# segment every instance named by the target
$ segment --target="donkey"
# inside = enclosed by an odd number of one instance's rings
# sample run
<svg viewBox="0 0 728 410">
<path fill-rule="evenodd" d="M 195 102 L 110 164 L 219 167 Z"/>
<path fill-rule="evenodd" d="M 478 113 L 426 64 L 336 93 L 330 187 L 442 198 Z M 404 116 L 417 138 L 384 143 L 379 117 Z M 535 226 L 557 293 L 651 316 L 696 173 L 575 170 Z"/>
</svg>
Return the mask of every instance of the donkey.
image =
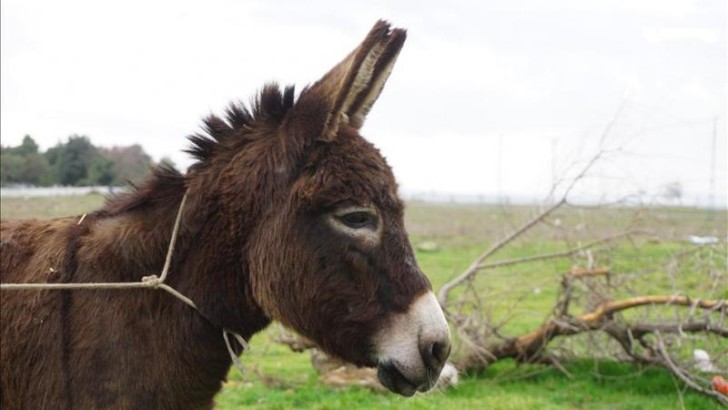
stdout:
<svg viewBox="0 0 728 410">
<path fill-rule="evenodd" d="M 403 224 L 403 206 L 392 171 L 376 148 L 360 136 L 359 130 L 388 78 L 407 33 L 379 20 L 358 47 L 319 80 L 301 91 L 296 99 L 293 87 L 264 86 L 249 107 L 232 103 L 224 118 L 209 116 L 204 122 L 204 132 L 192 136 L 189 152 L 197 159 L 184 175 L 168 166 L 156 166 L 148 180 L 130 192 L 110 197 L 103 207 L 79 221 L 79 217 L 39 221 L 3 221 L 1 228 L 1 282 L 10 283 L 130 282 L 160 271 L 172 236 L 171 232 L 182 198 L 186 197 L 167 283 L 198 305 L 196 311 L 165 292 L 143 289 L 3 291 L 1 302 L 1 364 L 2 408 L 134 408 L 211 408 L 232 363 L 221 329 L 228 329 L 248 339 L 275 319 L 314 341 L 325 351 L 355 365 L 375 367 L 381 383 L 392 391 L 406 396 L 432 388 L 450 352 L 449 331 L 442 311 L 416 261 Z"/>
</svg>

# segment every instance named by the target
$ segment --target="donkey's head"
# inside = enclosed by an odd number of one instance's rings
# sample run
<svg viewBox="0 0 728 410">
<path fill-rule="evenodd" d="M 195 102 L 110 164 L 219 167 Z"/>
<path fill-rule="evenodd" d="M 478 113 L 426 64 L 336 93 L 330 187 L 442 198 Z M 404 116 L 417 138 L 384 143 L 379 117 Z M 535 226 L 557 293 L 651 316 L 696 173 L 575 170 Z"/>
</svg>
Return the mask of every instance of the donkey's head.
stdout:
<svg viewBox="0 0 728 410">
<path fill-rule="evenodd" d="M 225 202 L 253 201 L 234 218 L 246 219 L 255 214 L 255 221 L 240 224 L 250 232 L 244 244 L 245 265 L 249 275 L 253 298 L 267 316 L 283 323 L 318 343 L 326 351 L 356 364 L 377 367 L 379 378 L 386 387 L 405 396 L 433 387 L 450 352 L 449 332 L 443 313 L 432 292 L 430 283 L 418 267 L 403 224 L 403 205 L 397 194 L 397 186 L 391 170 L 377 149 L 359 135 L 359 131 L 372 105 L 379 95 L 405 40 L 406 32 L 379 21 L 358 48 L 294 100 L 292 87 L 281 92 L 276 86 L 265 87 L 251 115 L 238 106 L 228 112 L 228 124 L 214 119 L 207 121 L 211 134 L 238 133 L 243 137 L 230 145 L 243 144 L 248 148 L 237 151 L 231 148 L 226 167 L 215 172 L 215 180 L 229 186 L 246 183 L 252 185 L 253 193 L 242 194 L 231 187 L 221 194 Z M 197 139 L 198 154 L 205 152 L 205 141 Z M 248 116 L 255 120 L 248 125 Z"/>
</svg>

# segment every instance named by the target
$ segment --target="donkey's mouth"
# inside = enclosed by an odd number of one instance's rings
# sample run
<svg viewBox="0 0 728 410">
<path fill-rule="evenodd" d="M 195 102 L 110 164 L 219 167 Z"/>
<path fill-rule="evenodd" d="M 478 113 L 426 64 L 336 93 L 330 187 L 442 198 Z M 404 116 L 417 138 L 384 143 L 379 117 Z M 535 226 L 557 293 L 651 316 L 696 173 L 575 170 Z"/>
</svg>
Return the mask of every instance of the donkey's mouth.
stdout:
<svg viewBox="0 0 728 410">
<path fill-rule="evenodd" d="M 413 395 L 417 391 L 424 391 L 428 390 L 430 386 L 416 386 L 402 374 L 392 362 L 384 362 L 377 365 L 377 375 L 380 382 L 391 391 L 398 394 L 408 397 Z"/>
</svg>

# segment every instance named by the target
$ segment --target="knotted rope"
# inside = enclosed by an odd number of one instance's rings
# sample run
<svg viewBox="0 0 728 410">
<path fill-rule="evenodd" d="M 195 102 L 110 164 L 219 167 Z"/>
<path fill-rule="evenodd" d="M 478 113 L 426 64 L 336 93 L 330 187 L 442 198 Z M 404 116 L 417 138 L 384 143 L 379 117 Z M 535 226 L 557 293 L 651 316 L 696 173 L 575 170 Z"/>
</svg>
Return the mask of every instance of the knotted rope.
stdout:
<svg viewBox="0 0 728 410">
<path fill-rule="evenodd" d="M 186 203 L 187 193 L 185 193 L 181 201 L 175 221 L 168 249 L 162 271 L 159 276 L 155 275 L 144 276 L 139 282 L 74 283 L 0 283 L 0 290 L 65 290 L 88 289 L 137 289 L 141 288 L 154 289 L 162 289 L 194 309 L 201 314 L 198 307 L 192 300 L 165 283 L 170 267 L 172 257 L 176 243 L 184 207 Z M 228 334 L 233 335 L 238 342 L 242 346 L 243 352 L 249 350 L 249 345 L 242 336 L 223 327 L 222 333 L 224 341 L 233 363 L 240 372 L 244 375 L 244 369 L 241 362 L 233 350 L 228 338 Z M 86 218 L 85 213 L 77 223 L 81 223 Z"/>
</svg>

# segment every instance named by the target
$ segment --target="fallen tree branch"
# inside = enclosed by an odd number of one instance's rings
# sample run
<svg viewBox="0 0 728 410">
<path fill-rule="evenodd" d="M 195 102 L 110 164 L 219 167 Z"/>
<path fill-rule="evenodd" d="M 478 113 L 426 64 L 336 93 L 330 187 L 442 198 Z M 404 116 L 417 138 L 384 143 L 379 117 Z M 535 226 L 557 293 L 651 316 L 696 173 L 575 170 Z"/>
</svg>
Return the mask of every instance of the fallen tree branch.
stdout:
<svg viewBox="0 0 728 410">
<path fill-rule="evenodd" d="M 520 361 L 528 362 L 537 359 L 548 343 L 557 336 L 567 336 L 589 331 L 604 330 L 607 323 L 612 323 L 612 315 L 627 309 L 648 305 L 679 306 L 696 307 L 708 310 L 725 312 L 728 308 L 725 300 L 708 300 L 692 299 L 685 296 L 665 295 L 650 295 L 603 303 L 595 310 L 576 317 L 566 315 L 553 318 L 532 331 L 485 349 L 490 354 L 484 355 L 480 352 L 476 355 L 470 355 L 465 358 L 459 367 L 465 371 L 479 371 L 496 361 L 506 358 L 513 358 Z M 623 331 L 635 335 L 640 337 L 648 333 L 655 333 L 661 330 L 671 330 L 671 326 L 661 326 L 639 324 L 632 330 L 632 325 L 624 325 Z M 675 331 L 681 329 L 685 332 L 696 331 L 711 331 L 723 336 L 727 330 L 705 322 L 703 327 L 698 324 L 684 325 L 680 328 L 674 324 Z M 623 347 L 632 346 L 631 342 L 619 340 Z M 618 332 L 609 332 L 614 337 Z"/>
<path fill-rule="evenodd" d="M 566 276 L 566 278 L 573 279 L 578 279 L 586 277 L 602 276 L 607 275 L 611 272 L 608 268 L 597 268 L 589 269 L 574 267 L 570 271 Z"/>
<path fill-rule="evenodd" d="M 723 300 L 710 300 L 692 299 L 686 296 L 668 295 L 654 295 L 650 296 L 640 296 L 602 304 L 596 311 L 581 315 L 578 319 L 584 322 L 595 322 L 600 320 L 605 316 L 627 309 L 647 305 L 668 305 L 695 306 L 705 309 L 709 309 L 725 311 L 728 309 L 728 304 Z"/>
<path fill-rule="evenodd" d="M 634 337 L 641 337 L 647 334 L 660 332 L 661 333 L 693 333 L 704 332 L 713 333 L 725 338 L 728 338 L 728 328 L 725 328 L 708 321 L 703 321 L 699 322 L 680 323 L 662 324 L 634 324 L 629 327 Z"/>
</svg>

